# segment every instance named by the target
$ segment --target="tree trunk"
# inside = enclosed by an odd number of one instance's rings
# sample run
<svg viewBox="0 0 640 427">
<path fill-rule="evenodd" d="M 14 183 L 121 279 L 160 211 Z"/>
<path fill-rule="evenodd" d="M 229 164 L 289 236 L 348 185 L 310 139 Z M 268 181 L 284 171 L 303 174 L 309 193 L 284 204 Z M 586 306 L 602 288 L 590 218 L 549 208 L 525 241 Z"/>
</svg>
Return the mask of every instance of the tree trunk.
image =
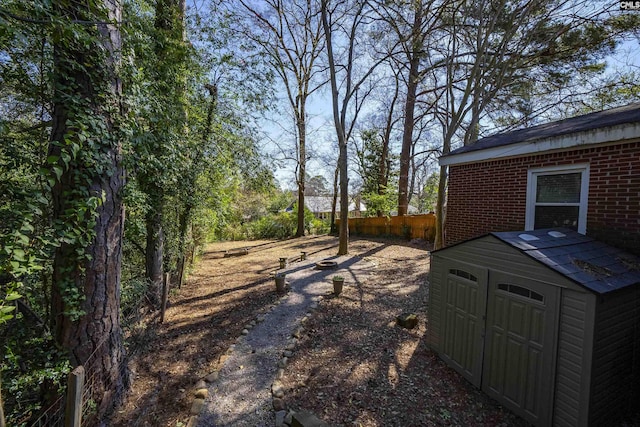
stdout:
<svg viewBox="0 0 640 427">
<path fill-rule="evenodd" d="M 207 84 L 205 86 L 211 96 L 211 100 L 207 110 L 207 118 L 203 132 L 200 146 L 196 149 L 196 153 L 193 159 L 192 170 L 187 175 L 189 178 L 189 185 L 186 187 L 187 191 L 185 206 L 180 216 L 179 231 L 179 248 L 177 268 L 178 279 L 177 284 L 179 289 L 184 281 L 184 273 L 186 268 L 187 250 L 186 244 L 189 225 L 190 223 L 195 200 L 197 172 L 201 166 L 205 148 L 208 144 L 210 138 L 214 115 L 217 111 L 218 99 L 218 90 L 216 84 Z"/>
<path fill-rule="evenodd" d="M 331 218 L 330 233 L 333 234 L 337 233 L 335 221 L 336 217 L 336 210 L 338 193 L 339 185 L 339 179 L 340 171 L 339 164 L 337 164 L 335 170 L 334 174 L 333 187 L 333 192 L 332 207 Z"/>
<path fill-rule="evenodd" d="M 121 39 L 118 25 L 100 23 L 85 30 L 96 42 L 92 45 L 76 42 L 60 34 L 54 41 L 54 112 L 49 155 L 64 158 L 74 149 L 78 154 L 70 157 L 52 191 L 54 221 L 69 237 L 74 231 L 84 233 L 88 240 L 66 238 L 54 254 L 51 311 L 56 342 L 67 351 L 73 366 L 87 365 L 94 382 L 94 398 L 99 416 L 117 402 L 128 382 L 119 316 L 122 246 L 124 211 L 121 196 L 125 181 L 121 155 L 121 134 L 119 128 L 122 89 L 118 74 Z M 121 21 L 121 3 L 108 1 L 84 3 L 57 1 L 52 6 L 63 18 L 106 22 Z M 51 167 L 55 174 L 56 166 L 64 166 L 62 161 Z M 95 197 L 102 198 L 102 203 L 94 203 Z M 87 159 L 94 159 L 95 165 L 88 164 Z"/>
<path fill-rule="evenodd" d="M 298 96 L 298 100 L 302 104 L 298 106 L 300 111 L 296 114 L 298 115 L 297 122 L 297 127 L 299 142 L 299 158 L 298 195 L 297 231 L 296 232 L 295 237 L 300 237 L 304 236 L 305 228 L 305 201 L 305 195 L 306 163 L 306 127 L 304 103 L 306 101 L 300 96 Z"/>
<path fill-rule="evenodd" d="M 339 244 L 338 255 L 344 255 L 348 253 L 348 188 L 347 165 L 347 144 L 345 132 L 344 122 L 341 118 L 338 105 L 338 98 L 339 94 L 337 84 L 336 67 L 333 54 L 332 35 L 332 31 L 328 19 L 328 7 L 327 0 L 321 0 L 321 7 L 322 23 L 326 40 L 327 56 L 329 64 L 332 99 L 332 107 L 335 127 L 338 139 L 339 151 L 338 165 L 340 180 L 340 204 L 341 208 L 340 215 Z"/>
<path fill-rule="evenodd" d="M 339 246 L 338 255 L 344 255 L 348 254 L 348 245 L 349 233 L 348 220 L 349 206 L 347 158 L 347 142 L 343 137 L 340 146 L 339 162 L 340 176 L 340 218 L 339 241 Z"/>
<path fill-rule="evenodd" d="M 162 213 L 163 209 L 161 200 L 157 200 L 151 206 L 146 218 L 146 241 L 145 264 L 146 276 L 149 283 L 148 295 L 153 306 L 158 306 L 160 299 L 160 293 L 162 288 L 163 276 L 163 260 L 164 238 L 164 232 L 162 222 Z"/>
<path fill-rule="evenodd" d="M 182 49 L 185 43 L 184 19 L 186 3 L 182 0 L 158 0 L 155 4 L 155 18 L 156 42 L 155 49 L 157 65 L 157 78 L 162 103 L 169 104 L 160 106 L 160 122 L 167 123 L 165 127 L 153 129 L 155 143 L 151 150 L 156 161 L 160 161 L 167 144 L 172 144 L 170 132 L 184 136 L 186 128 L 186 109 L 182 97 L 186 89 L 186 78 L 180 67 L 185 63 L 186 54 Z M 164 251 L 164 232 L 163 225 L 165 202 L 164 189 L 160 180 L 161 170 L 155 169 L 141 179 L 143 190 L 151 200 L 146 219 L 146 276 L 150 286 L 148 293 L 154 306 L 159 305 L 163 279 Z"/>
<path fill-rule="evenodd" d="M 180 218 L 179 231 L 179 250 L 177 268 L 177 275 L 178 273 L 177 284 L 178 288 L 181 288 L 184 280 L 184 275 L 186 263 L 186 245 L 188 226 L 191 219 L 191 213 L 193 209 L 193 205 L 191 203 L 187 203 Z"/>
<path fill-rule="evenodd" d="M 405 113 L 403 131 L 402 146 L 400 158 L 400 169 L 398 189 L 398 215 L 401 216 L 407 214 L 409 197 L 408 190 L 410 163 L 411 152 L 413 143 L 414 118 L 417 88 L 419 76 L 419 68 L 422 46 L 420 30 L 422 23 L 422 9 L 421 2 L 417 2 L 412 31 L 412 46 L 407 91 L 407 96 L 405 104 Z"/>
<path fill-rule="evenodd" d="M 446 217 L 445 205 L 446 195 L 447 171 L 447 166 L 440 166 L 440 174 L 438 188 L 436 207 L 436 232 L 435 236 L 434 249 L 439 249 L 444 247 L 445 241 L 444 233 Z"/>
</svg>

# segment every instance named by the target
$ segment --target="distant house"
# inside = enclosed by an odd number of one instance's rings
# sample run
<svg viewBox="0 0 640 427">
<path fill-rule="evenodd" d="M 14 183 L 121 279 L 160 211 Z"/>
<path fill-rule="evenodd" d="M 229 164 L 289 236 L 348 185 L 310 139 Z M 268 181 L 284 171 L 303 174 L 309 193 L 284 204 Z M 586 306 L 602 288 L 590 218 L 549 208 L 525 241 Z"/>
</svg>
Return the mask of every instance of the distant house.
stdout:
<svg viewBox="0 0 640 427">
<path fill-rule="evenodd" d="M 449 175 L 445 232 L 445 244 L 449 245 L 490 232 L 533 229 L 552 227 L 566 227 L 640 255 L 640 103 L 627 106 L 584 115 L 564 120 L 491 136 L 456 150 L 440 158 L 440 164 L 449 166 Z"/>
<path fill-rule="evenodd" d="M 333 196 L 305 196 L 305 205 L 314 215 L 317 219 L 330 219 L 332 210 Z M 363 212 L 366 211 L 366 207 L 362 201 L 356 196 L 349 204 L 349 217 L 354 218 L 361 217 Z M 340 203 L 338 198 L 336 206 L 336 217 L 339 216 L 340 210 Z M 295 203 L 294 201 L 286 210 L 291 212 Z"/>
<path fill-rule="evenodd" d="M 441 157 L 439 164 L 449 166 L 449 176 L 444 248 L 433 252 L 431 260 L 428 343 L 444 361 L 493 398 L 537 426 L 570 426 L 615 425 L 627 410 L 636 410 L 640 397 L 640 187 L 640 103 L 484 138 Z"/>
</svg>

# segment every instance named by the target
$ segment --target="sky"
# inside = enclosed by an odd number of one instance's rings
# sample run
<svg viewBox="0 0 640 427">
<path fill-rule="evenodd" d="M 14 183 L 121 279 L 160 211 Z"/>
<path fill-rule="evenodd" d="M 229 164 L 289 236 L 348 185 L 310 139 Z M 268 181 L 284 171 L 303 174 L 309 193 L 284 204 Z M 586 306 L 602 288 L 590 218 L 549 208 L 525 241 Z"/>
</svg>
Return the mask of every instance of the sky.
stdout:
<svg viewBox="0 0 640 427">
<path fill-rule="evenodd" d="M 338 150 L 334 128 L 329 90 L 325 87 L 311 96 L 308 101 L 307 108 L 308 112 L 307 147 L 309 158 L 307 165 L 307 172 L 309 176 L 323 175 L 331 184 Z M 274 174 L 283 189 L 295 189 L 295 162 L 293 158 L 297 157 L 295 151 L 295 135 L 291 132 L 295 125 L 292 116 L 288 111 L 288 104 L 282 95 L 281 111 L 268 119 L 260 122 L 262 134 L 259 138 L 260 144 L 267 156 L 271 157 Z M 610 66 L 616 68 L 621 67 L 627 64 L 640 65 L 640 48 L 637 40 L 632 42 L 627 42 L 619 49 L 618 54 L 609 59 Z M 206 2 L 202 0 L 188 0 L 189 5 L 198 9 L 206 8 Z M 352 171 L 351 182 L 353 182 L 355 162 L 349 158 L 349 166 Z M 359 118 L 362 119 L 367 113 L 362 113 Z"/>
</svg>

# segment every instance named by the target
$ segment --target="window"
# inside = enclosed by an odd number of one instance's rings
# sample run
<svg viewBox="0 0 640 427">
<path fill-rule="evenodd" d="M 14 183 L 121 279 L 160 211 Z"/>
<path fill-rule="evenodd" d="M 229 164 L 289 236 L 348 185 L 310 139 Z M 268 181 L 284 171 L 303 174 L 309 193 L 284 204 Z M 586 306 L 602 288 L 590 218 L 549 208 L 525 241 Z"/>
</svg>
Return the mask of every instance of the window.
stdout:
<svg viewBox="0 0 640 427">
<path fill-rule="evenodd" d="M 498 289 L 507 292 L 515 294 L 527 298 L 544 303 L 544 296 L 536 292 L 524 287 L 516 285 L 510 284 L 506 284 L 500 283 L 502 284 L 498 284 Z"/>
<path fill-rule="evenodd" d="M 478 281 L 476 276 L 465 271 L 457 269 L 450 269 L 449 272 L 450 274 L 455 275 L 459 277 L 465 278 L 465 279 L 477 282 Z"/>
<path fill-rule="evenodd" d="M 529 170 L 528 179 L 526 219 L 525 229 L 530 230 L 544 228 L 563 227 L 575 230 L 582 234 L 586 234 L 586 222 L 589 169 L 589 165 L 568 165 L 568 166 L 534 169 Z"/>
</svg>

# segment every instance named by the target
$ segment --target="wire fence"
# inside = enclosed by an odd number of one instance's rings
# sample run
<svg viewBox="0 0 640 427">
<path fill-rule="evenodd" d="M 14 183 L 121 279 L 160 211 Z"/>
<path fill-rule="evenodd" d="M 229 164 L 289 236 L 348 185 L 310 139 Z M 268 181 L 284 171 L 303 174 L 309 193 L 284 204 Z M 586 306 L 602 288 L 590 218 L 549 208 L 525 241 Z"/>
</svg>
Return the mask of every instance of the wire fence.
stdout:
<svg viewBox="0 0 640 427">
<path fill-rule="evenodd" d="M 118 367 L 118 375 L 109 375 L 101 368 L 102 360 L 96 356 L 103 353 L 103 346 L 108 345 L 110 337 L 106 337 L 96 348 L 83 365 L 85 372 L 84 383 L 82 393 L 82 427 L 92 427 L 99 423 L 98 415 L 114 405 L 117 394 L 115 390 L 121 385 L 112 383 L 114 378 L 125 378 L 128 374 L 128 367 L 126 358 L 122 358 Z M 39 416 L 29 427 L 65 427 L 65 406 L 68 398 L 66 389 L 65 392 L 59 396 Z M 144 308 L 150 306 L 150 302 L 144 297 L 139 299 L 134 303 L 123 309 L 121 317 L 121 325 L 126 335 L 144 334 L 144 331 L 137 330 L 132 332 L 146 314 Z M 128 344 L 135 346 L 135 337 Z M 130 347 L 129 351 L 136 351 Z"/>
<path fill-rule="evenodd" d="M 103 353 L 103 347 L 109 344 L 109 337 L 106 337 L 96 348 L 83 365 L 84 371 L 84 381 L 82 391 L 81 407 L 82 417 L 82 426 L 89 427 L 99 424 L 98 414 L 115 404 L 115 391 L 120 385 L 112 383 L 114 378 L 125 378 L 127 367 L 126 360 L 121 361 L 117 368 L 119 375 L 111 375 L 102 368 L 103 361 L 97 356 Z M 71 399 L 66 393 L 57 398 L 31 425 L 31 427 L 65 427 L 65 417 L 70 415 L 65 413 L 67 401 Z"/>
</svg>

